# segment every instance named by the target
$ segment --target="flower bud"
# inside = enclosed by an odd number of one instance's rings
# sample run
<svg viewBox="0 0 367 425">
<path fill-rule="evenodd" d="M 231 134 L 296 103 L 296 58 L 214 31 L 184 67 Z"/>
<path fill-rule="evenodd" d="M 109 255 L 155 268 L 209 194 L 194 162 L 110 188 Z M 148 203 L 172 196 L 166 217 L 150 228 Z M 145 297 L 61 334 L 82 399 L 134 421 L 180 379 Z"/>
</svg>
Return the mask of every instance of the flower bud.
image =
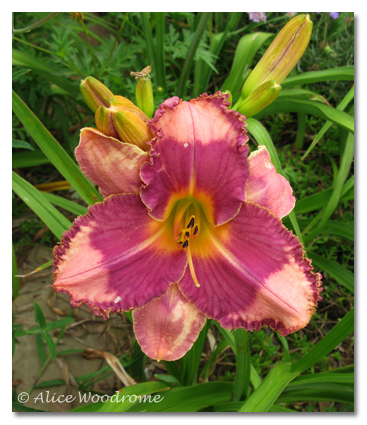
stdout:
<svg viewBox="0 0 367 425">
<path fill-rule="evenodd" d="M 308 15 L 301 14 L 295 17 L 287 23 L 273 41 L 244 84 L 241 93 L 241 98 L 244 99 L 259 86 L 267 81 L 274 80 L 278 85 L 282 82 L 295 66 L 303 54 L 307 47 L 310 39 L 313 25 Z"/>
<path fill-rule="evenodd" d="M 251 117 L 255 115 L 271 103 L 277 98 L 283 88 L 274 81 L 267 81 L 254 90 L 237 108 L 238 112 L 245 115 L 247 118 Z"/>
<path fill-rule="evenodd" d="M 136 89 L 136 99 L 137 105 L 150 119 L 153 115 L 154 111 L 154 99 L 151 80 L 149 75 L 138 78 Z"/>
<path fill-rule="evenodd" d="M 143 151 L 149 151 L 149 146 L 145 143 L 154 137 L 153 132 L 149 129 L 146 123 L 149 119 L 147 115 L 137 107 L 129 100 L 121 96 L 113 96 L 110 100 L 110 107 L 100 106 L 95 115 L 96 125 L 99 131 L 110 137 L 113 137 L 124 142 L 139 146 Z"/>
<path fill-rule="evenodd" d="M 113 96 L 113 93 L 104 85 L 99 81 L 90 76 L 81 82 L 80 87 L 81 93 L 85 102 L 86 102 L 90 109 L 95 113 L 100 106 L 110 107 L 109 99 Z"/>
<path fill-rule="evenodd" d="M 146 143 L 154 137 L 154 133 L 149 129 L 146 123 L 135 114 L 130 111 L 117 111 L 114 117 L 115 125 L 120 141 L 121 140 L 124 142 L 136 145 L 145 151 L 149 150 L 149 146 Z"/>
</svg>

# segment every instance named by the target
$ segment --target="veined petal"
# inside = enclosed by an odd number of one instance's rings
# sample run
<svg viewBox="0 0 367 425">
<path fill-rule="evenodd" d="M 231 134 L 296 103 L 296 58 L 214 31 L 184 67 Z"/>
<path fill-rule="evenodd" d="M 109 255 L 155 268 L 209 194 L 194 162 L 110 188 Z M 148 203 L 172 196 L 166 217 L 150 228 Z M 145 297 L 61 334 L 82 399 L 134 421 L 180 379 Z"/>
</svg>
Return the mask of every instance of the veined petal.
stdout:
<svg viewBox="0 0 367 425">
<path fill-rule="evenodd" d="M 250 170 L 250 175 L 247 181 L 245 189 L 246 197 L 247 201 L 254 203 L 267 208 L 278 217 L 281 218 L 289 214 L 293 209 L 295 205 L 295 199 L 292 193 L 292 189 L 289 183 L 282 175 L 278 174 L 274 166 L 271 162 L 270 156 L 265 146 L 259 146 L 257 151 L 251 153 L 248 159 Z"/>
<path fill-rule="evenodd" d="M 207 241 L 206 245 L 197 250 L 193 242 L 191 246 L 194 266 L 200 287 L 196 287 L 188 270 L 179 284 L 180 288 L 185 297 L 192 301 L 198 309 L 209 317 L 217 320 L 225 329 L 242 328 L 256 330 L 263 326 L 269 326 L 282 335 L 286 335 L 306 326 L 315 310 L 321 289 L 321 274 L 313 272 L 311 261 L 305 258 L 302 246 L 297 238 L 283 226 L 280 220 L 263 207 L 245 202 L 238 215 L 230 222 L 213 230 L 212 242 Z"/>
<path fill-rule="evenodd" d="M 227 108 L 227 95 L 219 92 L 211 96 L 205 94 L 196 99 L 184 102 L 175 97 L 167 100 L 160 106 L 153 119 L 148 124 L 155 133 L 156 137 L 151 143 L 151 163 L 144 164 L 141 169 L 141 176 L 146 186 L 141 189 L 142 200 L 150 210 L 150 215 L 157 220 L 163 220 L 167 217 L 174 202 L 189 195 L 210 204 L 211 220 L 216 225 L 224 223 L 236 215 L 244 198 L 244 187 L 249 174 L 247 159 L 248 150 L 244 116 Z"/>
<path fill-rule="evenodd" d="M 153 359 L 171 361 L 181 358 L 192 347 L 205 323 L 206 317 L 196 309 L 196 307 L 183 296 L 178 288 L 177 284 L 172 284 L 166 293 L 162 298 L 152 301 L 143 307 L 133 311 L 134 331 L 139 344 L 146 355 Z"/>
<path fill-rule="evenodd" d="M 75 150 L 76 157 L 84 174 L 89 178 L 99 187 L 102 196 L 106 197 L 112 194 L 131 193 L 138 193 L 142 182 L 139 175 L 141 165 L 148 160 L 148 154 L 136 146 L 118 141 L 112 137 L 109 137 L 97 130 L 92 128 L 85 128 L 81 130 L 79 146 Z"/>
<path fill-rule="evenodd" d="M 76 219 L 73 225 L 64 235 L 60 243 L 54 250 L 54 290 L 70 294 L 72 306 L 78 307 L 83 303 L 87 304 L 94 314 L 109 318 L 109 313 L 139 307 L 164 294 L 171 283 L 181 278 L 187 262 L 185 253 L 177 247 L 176 243 L 168 237 L 163 225 L 151 219 L 138 195 L 113 195 L 102 202 L 89 207 L 89 213 Z"/>
</svg>

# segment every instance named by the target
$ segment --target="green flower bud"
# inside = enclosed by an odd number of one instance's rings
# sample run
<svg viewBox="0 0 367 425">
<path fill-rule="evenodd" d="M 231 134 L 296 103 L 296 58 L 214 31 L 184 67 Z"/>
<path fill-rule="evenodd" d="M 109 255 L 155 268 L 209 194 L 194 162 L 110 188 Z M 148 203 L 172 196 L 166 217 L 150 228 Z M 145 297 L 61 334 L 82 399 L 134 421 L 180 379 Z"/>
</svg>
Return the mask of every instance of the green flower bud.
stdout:
<svg viewBox="0 0 367 425">
<path fill-rule="evenodd" d="M 254 90 L 239 106 L 237 109 L 238 112 L 245 115 L 247 118 L 251 117 L 255 115 L 271 103 L 277 98 L 283 88 L 274 81 L 267 81 Z"/>
<path fill-rule="evenodd" d="M 138 78 L 136 89 L 136 98 L 137 106 L 150 118 L 152 118 L 154 111 L 154 99 L 151 80 L 149 75 Z"/>
<path fill-rule="evenodd" d="M 274 80 L 278 85 L 282 82 L 295 66 L 303 54 L 307 47 L 310 39 L 313 25 L 308 15 L 301 14 L 295 17 L 287 23 L 273 41 L 244 84 L 241 93 L 241 98 L 244 99 L 259 86 L 267 81 Z"/>
<path fill-rule="evenodd" d="M 81 82 L 80 87 L 81 93 L 85 102 L 86 102 L 90 109 L 95 113 L 100 106 L 110 107 L 109 99 L 113 96 L 113 93 L 104 85 L 99 81 L 93 77 L 90 76 Z"/>
<path fill-rule="evenodd" d="M 149 151 L 149 146 L 145 143 L 154 137 L 154 133 L 149 129 L 146 123 L 149 119 L 147 115 L 137 107 L 129 100 L 121 96 L 113 96 L 110 100 L 110 107 L 100 106 L 95 115 L 96 125 L 99 131 L 110 137 L 113 137 L 123 142 L 133 144 L 138 146 L 145 151 Z"/>
</svg>

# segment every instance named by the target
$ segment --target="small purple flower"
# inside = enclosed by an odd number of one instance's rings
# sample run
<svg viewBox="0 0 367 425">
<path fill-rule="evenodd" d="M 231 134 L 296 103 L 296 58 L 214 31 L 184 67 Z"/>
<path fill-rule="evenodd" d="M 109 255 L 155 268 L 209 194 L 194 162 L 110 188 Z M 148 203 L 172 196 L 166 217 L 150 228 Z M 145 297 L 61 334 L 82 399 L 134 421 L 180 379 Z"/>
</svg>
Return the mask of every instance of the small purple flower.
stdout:
<svg viewBox="0 0 367 425">
<path fill-rule="evenodd" d="M 339 17 L 339 12 L 328 12 L 331 18 L 335 20 L 336 19 Z M 315 13 L 319 14 L 322 12 L 317 12 Z"/>
<path fill-rule="evenodd" d="M 249 15 L 249 19 L 253 21 L 253 22 L 257 22 L 257 23 L 261 21 L 266 22 L 266 14 L 263 12 L 247 12 Z"/>
</svg>

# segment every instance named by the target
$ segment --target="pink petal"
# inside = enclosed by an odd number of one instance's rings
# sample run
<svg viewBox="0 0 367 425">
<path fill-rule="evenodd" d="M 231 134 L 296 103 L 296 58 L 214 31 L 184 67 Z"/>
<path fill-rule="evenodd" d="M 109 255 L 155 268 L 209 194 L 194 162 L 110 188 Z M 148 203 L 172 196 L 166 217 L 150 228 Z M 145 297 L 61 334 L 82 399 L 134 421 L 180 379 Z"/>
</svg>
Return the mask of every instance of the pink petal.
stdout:
<svg viewBox="0 0 367 425">
<path fill-rule="evenodd" d="M 126 143 L 121 142 L 111 137 L 109 137 L 97 130 L 92 128 L 85 128 L 81 130 L 80 142 L 75 152 L 76 157 L 84 174 L 86 174 L 99 188 L 102 195 L 106 197 L 112 194 L 127 193 L 138 193 L 142 182 L 139 175 L 141 165 L 148 160 L 148 154 L 136 146 Z"/>
<path fill-rule="evenodd" d="M 206 317 L 196 309 L 194 305 L 188 301 L 183 296 L 178 288 L 177 284 L 173 284 L 162 298 L 150 302 L 145 306 L 133 311 L 134 328 L 134 332 L 139 343 L 144 353 L 151 359 L 172 361 L 181 358 L 192 347 L 205 323 Z"/>
<path fill-rule="evenodd" d="M 78 218 L 70 229 L 64 234 L 60 244 L 54 248 L 54 290 L 70 294 L 72 306 L 78 307 L 83 303 L 87 304 L 94 314 L 108 318 L 110 313 L 142 306 L 165 293 L 171 283 L 181 278 L 187 262 L 186 255 L 171 238 L 167 238 L 165 229 L 161 223 L 155 222 L 148 216 L 146 209 L 138 195 L 113 195 L 103 202 L 91 206 L 87 215 Z"/>
<path fill-rule="evenodd" d="M 242 328 L 252 330 L 267 325 L 285 335 L 306 326 L 315 310 L 321 289 L 321 275 L 313 272 L 311 261 L 305 258 L 302 246 L 297 238 L 282 225 L 281 221 L 264 208 L 250 203 L 244 203 L 239 214 L 230 222 L 213 230 L 212 237 L 207 240 L 205 246 L 195 250 L 194 240 L 191 246 L 195 271 L 201 287 L 196 287 L 188 270 L 179 284 L 181 290 L 185 297 L 192 301 L 198 309 L 209 317 L 217 320 L 225 329 Z"/>
<path fill-rule="evenodd" d="M 270 156 L 265 146 L 259 146 L 257 151 L 251 153 L 248 159 L 250 168 L 250 176 L 247 181 L 245 189 L 246 196 L 246 200 L 267 208 L 278 217 L 281 218 L 289 214 L 293 209 L 295 205 L 295 199 L 292 195 L 292 189 L 289 183 L 282 175 L 278 174 L 274 166 L 271 162 Z"/>
<path fill-rule="evenodd" d="M 143 201 L 151 211 L 150 215 L 158 220 L 167 218 L 173 202 L 190 195 L 210 205 L 212 220 L 215 224 L 221 224 L 236 216 L 244 198 L 244 187 L 249 173 L 247 159 L 248 150 L 244 116 L 227 109 L 227 96 L 219 92 L 211 97 L 206 94 L 185 103 L 176 97 L 169 99 L 162 104 L 149 124 L 156 136 L 151 143 L 152 147 L 150 153 L 153 157 L 150 163 L 142 165 L 141 176 L 147 187 L 142 187 L 141 196 Z"/>
</svg>

